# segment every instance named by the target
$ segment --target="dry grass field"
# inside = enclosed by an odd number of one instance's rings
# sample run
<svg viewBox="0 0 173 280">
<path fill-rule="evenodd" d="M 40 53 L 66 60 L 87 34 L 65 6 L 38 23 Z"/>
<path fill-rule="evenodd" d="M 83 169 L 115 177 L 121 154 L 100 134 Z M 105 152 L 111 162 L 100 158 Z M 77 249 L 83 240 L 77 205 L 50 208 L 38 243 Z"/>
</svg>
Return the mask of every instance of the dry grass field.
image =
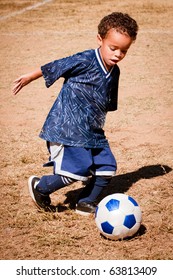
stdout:
<svg viewBox="0 0 173 280">
<path fill-rule="evenodd" d="M 65 1 L 59 0 L 50 1 L 30 0 L 0 0 L 0 55 L 1 59 L 0 76 L 0 98 L 1 161 L 0 186 L 1 191 L 0 208 L 0 260 L 29 260 L 34 259 L 47 260 L 84 260 L 173 260 L 173 151 L 173 93 L 172 89 L 173 75 L 173 4 L 171 0 L 133 0 L 103 0 L 69 0 Z M 52 200 L 55 205 L 59 204 L 59 210 L 55 213 L 49 213 L 38 210 L 32 202 L 28 193 L 27 184 L 28 177 L 34 174 L 38 175 L 49 174 L 53 170 L 43 168 L 42 164 L 47 161 L 48 155 L 45 143 L 38 136 L 45 118 L 61 87 L 63 80 L 59 80 L 51 88 L 46 89 L 43 78 L 38 80 L 26 87 L 16 96 L 12 96 L 11 89 L 14 81 L 17 77 L 34 69 L 39 66 L 51 61 L 83 50 L 97 47 L 96 39 L 98 23 L 103 16 L 114 11 L 120 11 L 128 13 L 137 20 L 140 28 L 138 38 L 129 51 L 126 58 L 119 64 L 121 71 L 119 94 L 119 110 L 108 114 L 105 129 L 109 142 L 118 164 L 117 175 L 113 178 L 109 187 L 105 189 L 100 199 L 108 194 L 117 192 L 129 194 L 137 200 L 141 207 L 143 216 L 143 221 L 138 233 L 132 238 L 120 241 L 111 241 L 101 237 L 96 227 L 93 217 L 83 217 L 76 214 L 74 210 L 75 200 L 83 185 L 78 182 L 57 192 L 52 195 Z"/>
</svg>

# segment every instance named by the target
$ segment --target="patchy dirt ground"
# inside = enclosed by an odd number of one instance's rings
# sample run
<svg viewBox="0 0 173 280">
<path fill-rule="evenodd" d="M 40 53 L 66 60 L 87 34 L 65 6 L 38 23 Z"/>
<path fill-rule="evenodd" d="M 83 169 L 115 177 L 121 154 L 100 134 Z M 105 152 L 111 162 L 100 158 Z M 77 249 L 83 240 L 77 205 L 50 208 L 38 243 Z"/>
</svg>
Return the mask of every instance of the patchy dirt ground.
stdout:
<svg viewBox="0 0 173 280">
<path fill-rule="evenodd" d="M 1 168 L 0 181 L 1 187 L 0 244 L 0 259 L 28 259 L 127 259 L 173 259 L 173 171 L 173 101 L 172 97 L 173 65 L 172 55 L 173 43 L 173 5 L 171 0 L 145 1 L 133 1 L 128 0 L 120 1 L 99 0 L 49 1 L 12 1 L 0 1 L 0 21 L 1 49 L 0 90 L 1 102 L 0 106 L 1 120 Z M 131 48 L 127 56 L 119 65 L 121 69 L 121 75 L 119 93 L 119 110 L 108 114 L 105 129 L 113 152 L 118 162 L 118 170 L 109 187 L 104 192 L 101 197 L 114 192 L 121 192 L 133 196 L 140 204 L 143 215 L 143 222 L 137 235 L 129 240 L 117 241 L 112 241 L 102 238 L 97 229 L 93 218 L 85 218 L 75 214 L 74 209 L 75 199 L 82 186 L 79 182 L 52 195 L 53 203 L 62 205 L 57 213 L 46 213 L 35 208 L 28 193 L 27 186 L 27 180 L 29 176 L 34 174 L 41 175 L 53 171 L 42 167 L 48 156 L 44 141 L 40 140 L 38 135 L 47 114 L 62 84 L 61 80 L 56 83 L 50 89 L 46 89 L 42 78 L 22 90 L 20 94 L 15 97 L 11 94 L 12 83 L 17 77 L 55 59 L 69 55 L 85 49 L 97 47 L 96 41 L 97 27 L 98 23 L 103 16 L 114 11 L 127 12 L 136 19 L 140 27 L 140 31 L 136 42 Z M 38 2 L 43 4 L 37 7 Z"/>
</svg>

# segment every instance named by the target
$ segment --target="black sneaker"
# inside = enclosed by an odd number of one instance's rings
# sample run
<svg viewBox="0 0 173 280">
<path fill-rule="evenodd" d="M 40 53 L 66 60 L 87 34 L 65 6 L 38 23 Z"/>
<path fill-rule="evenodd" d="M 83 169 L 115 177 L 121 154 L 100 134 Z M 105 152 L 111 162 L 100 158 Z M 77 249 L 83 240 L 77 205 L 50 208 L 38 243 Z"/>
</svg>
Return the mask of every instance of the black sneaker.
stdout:
<svg viewBox="0 0 173 280">
<path fill-rule="evenodd" d="M 95 213 L 96 207 L 97 206 L 93 203 L 82 202 L 78 202 L 76 205 L 76 211 L 75 209 L 76 213 L 77 213 L 84 216 L 88 216 Z"/>
<path fill-rule="evenodd" d="M 35 176 L 31 176 L 28 181 L 28 185 L 30 194 L 33 200 L 37 206 L 46 209 L 44 210 L 48 210 L 50 206 L 50 209 L 51 207 L 51 205 L 50 205 L 51 201 L 49 195 L 45 195 L 40 193 L 40 192 L 36 190 L 36 187 L 40 180 L 41 179 Z"/>
</svg>

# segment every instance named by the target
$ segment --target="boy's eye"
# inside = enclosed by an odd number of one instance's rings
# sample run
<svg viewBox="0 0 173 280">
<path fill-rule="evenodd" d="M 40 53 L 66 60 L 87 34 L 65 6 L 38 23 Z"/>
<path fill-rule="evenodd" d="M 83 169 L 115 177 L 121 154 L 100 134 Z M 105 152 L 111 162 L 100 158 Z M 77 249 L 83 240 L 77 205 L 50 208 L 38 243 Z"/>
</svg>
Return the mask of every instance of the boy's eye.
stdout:
<svg viewBox="0 0 173 280">
<path fill-rule="evenodd" d="M 121 52 L 124 54 L 128 53 L 127 52 L 127 50 L 122 50 Z"/>
<path fill-rule="evenodd" d="M 110 47 L 111 52 L 112 51 L 115 51 L 117 49 L 114 47 Z"/>
<path fill-rule="evenodd" d="M 118 48 L 113 46 L 110 46 L 110 50 L 113 51 L 119 50 L 118 49 Z M 126 54 L 127 52 L 127 50 L 120 50 L 122 54 Z"/>
</svg>

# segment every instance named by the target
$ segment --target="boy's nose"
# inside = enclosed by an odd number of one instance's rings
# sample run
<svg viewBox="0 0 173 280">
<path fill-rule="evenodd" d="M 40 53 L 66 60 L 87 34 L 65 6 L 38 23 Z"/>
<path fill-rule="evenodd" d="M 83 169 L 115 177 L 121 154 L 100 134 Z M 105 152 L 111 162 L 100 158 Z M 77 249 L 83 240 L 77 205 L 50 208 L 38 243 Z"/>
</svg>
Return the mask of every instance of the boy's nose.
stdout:
<svg viewBox="0 0 173 280">
<path fill-rule="evenodd" d="M 121 58 L 122 57 L 122 53 L 121 50 L 117 50 L 115 51 L 115 55 L 117 58 Z"/>
</svg>

